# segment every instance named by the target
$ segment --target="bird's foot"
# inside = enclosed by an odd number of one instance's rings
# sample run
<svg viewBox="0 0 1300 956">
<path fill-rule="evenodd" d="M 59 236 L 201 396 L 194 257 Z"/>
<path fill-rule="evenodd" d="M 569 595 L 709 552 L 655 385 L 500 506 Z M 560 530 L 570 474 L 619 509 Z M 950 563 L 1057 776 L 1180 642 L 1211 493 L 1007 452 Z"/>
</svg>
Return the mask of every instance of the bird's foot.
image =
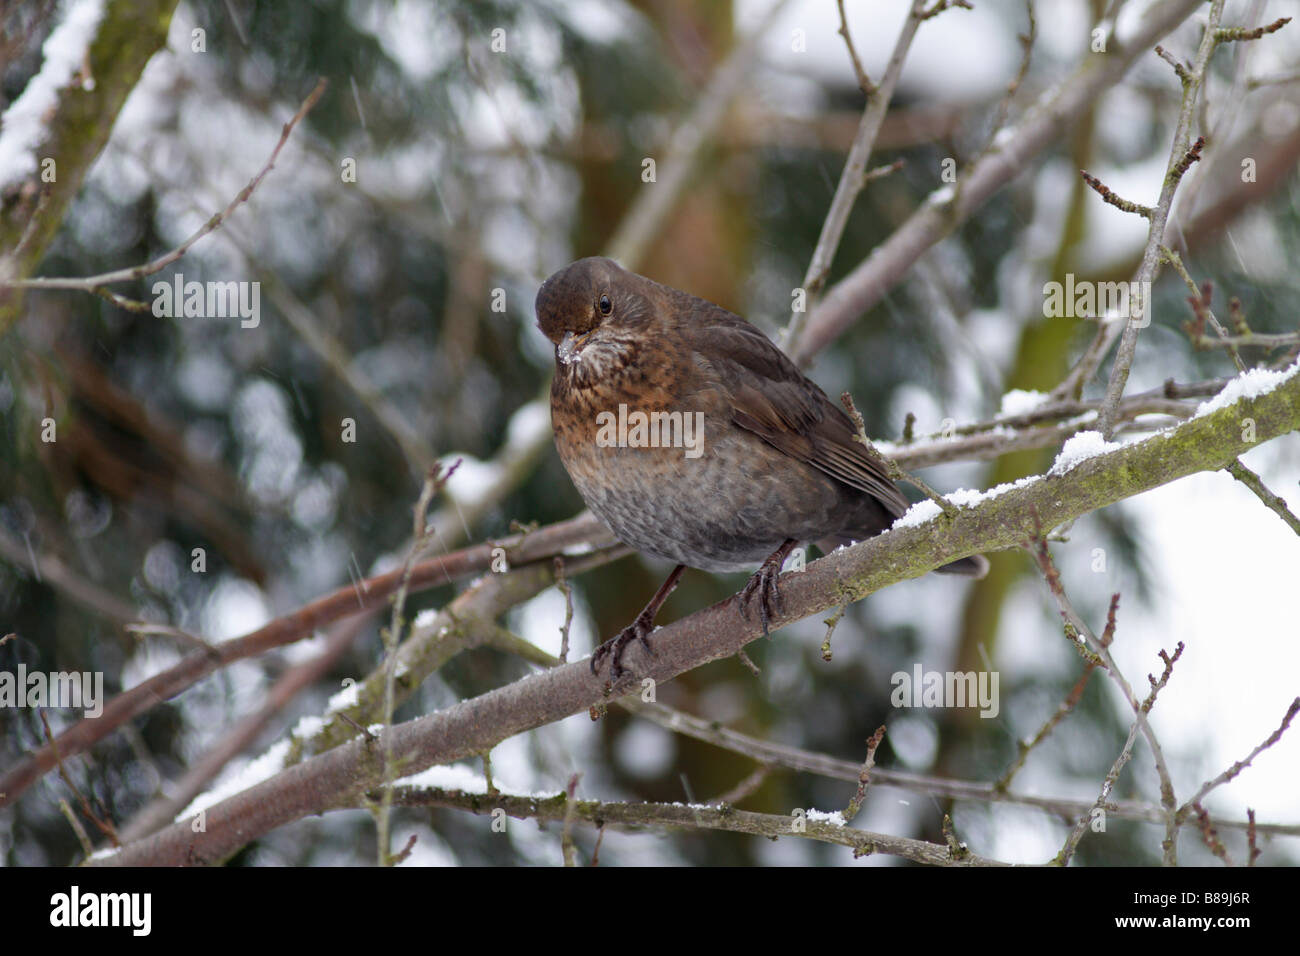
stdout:
<svg viewBox="0 0 1300 956">
<path fill-rule="evenodd" d="M 593 651 L 590 667 L 593 674 L 598 674 L 603 661 L 608 656 L 611 661 L 610 678 L 615 681 L 628 672 L 622 665 L 622 657 L 627 645 L 637 639 L 652 657 L 655 653 L 648 640 L 648 636 L 654 629 L 654 621 L 660 608 L 677 585 L 685 566 L 679 564 L 660 587 L 654 596 L 633 622 L 616 636 L 604 642 Z"/>
<path fill-rule="evenodd" d="M 739 597 L 739 606 L 742 614 L 746 619 L 750 619 L 750 605 L 756 597 L 764 636 L 769 636 L 769 624 L 774 608 L 780 613 L 784 613 L 784 605 L 778 582 L 783 564 L 797 543 L 794 539 L 788 539 L 774 552 L 768 557 L 751 577 Z"/>
<path fill-rule="evenodd" d="M 646 607 L 632 623 L 617 635 L 604 642 L 595 649 L 591 658 L 590 667 L 593 674 L 598 674 L 605 658 L 610 658 L 610 678 L 616 681 L 629 672 L 622 664 L 622 658 L 627 645 L 634 641 L 638 641 L 652 657 L 655 653 L 648 640 L 648 636 L 654 630 L 654 609 Z"/>
</svg>

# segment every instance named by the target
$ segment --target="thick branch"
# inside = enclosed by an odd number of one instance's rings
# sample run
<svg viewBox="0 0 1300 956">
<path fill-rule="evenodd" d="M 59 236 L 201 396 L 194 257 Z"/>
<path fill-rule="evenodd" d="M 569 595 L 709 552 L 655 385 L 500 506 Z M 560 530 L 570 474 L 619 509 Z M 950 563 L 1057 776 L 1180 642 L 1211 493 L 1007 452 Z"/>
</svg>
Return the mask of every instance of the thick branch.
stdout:
<svg viewBox="0 0 1300 956">
<path fill-rule="evenodd" d="M 40 156 L 56 160 L 56 181 L 44 184 L 44 196 L 39 203 L 34 202 L 36 176 L 11 199 L 0 199 L 0 250 L 12 250 L 16 253 L 5 260 L 0 278 L 25 279 L 37 267 L 89 169 L 107 142 L 118 113 L 153 54 L 164 45 L 177 0 L 112 0 L 107 7 L 87 57 L 94 84 L 74 84 L 60 91 L 55 111 L 46 124 L 47 137 L 38 147 Z M 4 335 L 22 312 L 23 294 L 19 289 L 0 290 L 0 336 Z"/>
<path fill-rule="evenodd" d="M 902 527 L 826 557 L 782 578 L 784 607 L 772 620 L 776 627 L 868 595 L 884 587 L 974 553 L 1014 547 L 1048 529 L 1105 506 L 1200 471 L 1217 470 L 1249 448 L 1300 427 L 1300 366 L 1273 389 L 1255 398 L 1245 398 L 1153 437 L 1080 462 L 1068 471 L 1012 487 L 973 506 L 961 508 L 955 518 Z M 629 662 L 637 678 L 612 690 L 583 660 L 561 666 L 385 731 L 385 740 L 402 774 L 480 754 L 511 736 L 641 690 L 643 677 L 663 682 L 705 662 L 731 656 L 762 634 L 759 626 L 744 619 L 732 597 L 655 632 L 655 656 L 647 657 L 634 644 Z M 257 836 L 303 816 L 354 805 L 379 779 L 376 742 L 356 739 L 208 808 L 204 832 L 194 833 L 187 819 L 97 862 L 130 865 L 173 865 L 221 859 Z M 1256 422 L 1256 443 L 1243 442 L 1240 420 L 1248 416 Z"/>
<path fill-rule="evenodd" d="M 80 720 L 57 737 L 55 743 L 65 758 L 87 750 L 127 721 L 168 700 L 225 665 L 304 639 L 316 629 L 359 613 L 374 611 L 400 586 L 402 571 L 398 569 L 322 597 L 245 635 L 217 644 L 215 652 L 197 651 L 186 656 L 179 663 L 109 700 L 98 718 Z M 586 550 L 591 539 L 609 541 L 613 539 L 594 516 L 585 513 L 569 521 L 496 543 L 490 542 L 422 562 L 412 570 L 412 589 L 432 587 L 491 568 L 494 547 L 501 546 L 509 561 L 521 564 L 549 558 L 562 549 L 576 544 Z M 13 802 L 34 782 L 55 766 L 55 748 L 45 745 L 0 776 L 0 808 Z"/>
<path fill-rule="evenodd" d="M 770 837 L 800 837 L 852 848 L 856 857 L 876 853 L 902 857 L 916 863 L 943 866 L 999 866 L 1007 864 L 967 853 L 956 858 L 947 846 L 914 839 L 858 829 L 841 824 L 780 815 L 739 810 L 724 805 L 712 806 L 654 803 L 611 803 L 589 800 L 567 800 L 563 792 L 550 799 L 502 794 L 480 793 L 409 786 L 394 791 L 394 802 L 401 806 L 454 808 L 487 815 L 498 809 L 517 819 L 566 820 L 566 814 L 591 825 L 626 827 L 660 827 L 737 832 Z"/>
</svg>

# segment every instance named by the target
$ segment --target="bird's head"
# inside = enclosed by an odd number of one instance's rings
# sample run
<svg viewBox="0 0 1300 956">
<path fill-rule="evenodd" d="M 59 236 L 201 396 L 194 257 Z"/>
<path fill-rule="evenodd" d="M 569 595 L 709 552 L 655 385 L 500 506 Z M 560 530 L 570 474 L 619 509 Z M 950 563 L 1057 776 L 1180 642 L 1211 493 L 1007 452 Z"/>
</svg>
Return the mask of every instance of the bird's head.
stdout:
<svg viewBox="0 0 1300 956">
<path fill-rule="evenodd" d="M 630 365 L 637 349 L 638 332 L 642 335 L 653 318 L 653 283 L 624 269 L 610 258 L 591 257 L 578 260 L 556 272 L 543 282 L 536 297 L 535 308 L 539 328 L 555 346 L 557 369 L 582 379 L 600 378 Z"/>
</svg>

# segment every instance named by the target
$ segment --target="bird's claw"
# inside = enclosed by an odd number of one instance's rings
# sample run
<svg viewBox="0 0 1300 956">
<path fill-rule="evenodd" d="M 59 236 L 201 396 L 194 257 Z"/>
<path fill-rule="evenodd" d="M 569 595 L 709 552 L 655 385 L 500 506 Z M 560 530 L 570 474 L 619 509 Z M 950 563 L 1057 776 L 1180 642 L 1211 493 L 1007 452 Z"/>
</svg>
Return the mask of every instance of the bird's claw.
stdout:
<svg viewBox="0 0 1300 956">
<path fill-rule="evenodd" d="M 777 563 L 771 558 L 765 561 L 751 577 L 739 597 L 739 608 L 746 620 L 750 620 L 750 605 L 757 596 L 761 624 L 764 637 L 769 636 L 769 624 L 774 606 L 779 613 L 784 614 L 785 608 L 778 581 L 784 556 L 782 556 L 781 562 Z"/>
<path fill-rule="evenodd" d="M 629 672 L 622 664 L 622 659 L 626 646 L 634 640 L 638 640 L 649 655 L 655 656 L 655 652 L 651 646 L 648 637 L 653 629 L 653 620 L 643 612 L 633 622 L 616 636 L 604 642 L 593 651 L 590 664 L 592 674 L 598 674 L 604 660 L 608 657 L 610 661 L 610 678 L 616 681 Z"/>
</svg>

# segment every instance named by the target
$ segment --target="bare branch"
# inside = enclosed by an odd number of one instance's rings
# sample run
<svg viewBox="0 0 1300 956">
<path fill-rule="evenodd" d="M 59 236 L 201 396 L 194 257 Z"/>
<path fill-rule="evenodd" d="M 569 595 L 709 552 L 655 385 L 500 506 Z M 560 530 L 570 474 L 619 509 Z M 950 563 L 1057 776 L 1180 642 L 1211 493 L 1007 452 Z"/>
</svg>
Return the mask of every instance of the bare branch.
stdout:
<svg viewBox="0 0 1300 956">
<path fill-rule="evenodd" d="M 1201 6 L 1200 0 L 1171 0 L 1154 8 L 1129 41 L 1120 49 L 1087 60 L 1069 80 L 1045 93 L 1019 122 L 996 140 L 997 147 L 978 160 L 959 180 L 956 189 L 948 185 L 936 192 L 862 263 L 834 286 L 808 317 L 800 335 L 786 340 L 788 354 L 803 366 L 884 295 L 902 277 L 919 256 L 970 218 L 991 196 L 1021 173 L 1036 154 L 1058 141 L 1062 132 L 1088 109 L 1101 93 L 1121 80 L 1135 58 Z"/>
<path fill-rule="evenodd" d="M 559 821 L 569 819 L 593 825 L 626 828 L 657 827 L 675 829 L 736 832 L 768 837 L 796 837 L 849 847 L 858 856 L 881 854 L 901 857 L 917 863 L 940 866 L 1002 866 L 998 861 L 967 853 L 956 859 L 947 846 L 814 820 L 799 820 L 798 827 L 794 817 L 721 807 L 644 802 L 620 803 L 568 799 L 564 792 L 549 800 L 530 796 L 493 795 L 490 799 L 481 794 L 435 788 L 401 787 L 395 791 L 394 801 L 400 806 L 457 808 L 476 813 L 489 813 L 498 808 L 514 818 Z"/>
<path fill-rule="evenodd" d="M 868 163 L 916 31 L 924 17 L 924 0 L 912 0 L 910 11 L 904 22 L 879 85 L 871 87 L 867 104 L 823 225 L 803 282 L 806 299 L 802 308 L 793 312 L 781 343 L 788 349 L 798 343 L 805 319 L 818 300 L 830 272 L 831 266 L 856 199 L 866 181 Z M 842 29 L 852 54 L 853 50 L 845 24 Z"/>
<path fill-rule="evenodd" d="M 1203 801 L 1208 794 L 1218 787 L 1232 780 L 1251 764 L 1255 757 L 1278 742 L 1300 710 L 1300 698 L 1296 698 L 1291 703 L 1279 727 L 1262 743 L 1252 750 L 1250 754 L 1242 760 L 1238 761 L 1214 778 L 1203 784 L 1193 797 L 1179 808 L 1178 813 L 1180 820 L 1186 817 L 1193 807 Z"/>
<path fill-rule="evenodd" d="M 1209 63 L 1217 44 L 1215 34 L 1222 16 L 1225 0 L 1213 0 L 1196 58 L 1191 70 L 1179 73 L 1183 88 L 1182 100 L 1176 125 L 1166 174 L 1157 203 L 1152 209 L 1147 240 L 1134 282 L 1137 290 L 1149 289 L 1156 276 L 1161 261 L 1159 248 L 1163 245 L 1166 224 L 1183 169 L 1189 165 L 1191 123 Z M 1122 397 L 1135 355 L 1140 329 L 1149 323 L 1153 303 L 1144 300 L 1145 292 L 1139 290 L 1137 307 L 1127 319 L 1099 414 L 1099 429 L 1108 441 L 1114 433 L 1115 411 Z"/>
<path fill-rule="evenodd" d="M 1268 489 L 1257 474 L 1252 471 L 1239 460 L 1235 460 L 1226 466 L 1226 470 L 1250 489 L 1263 503 L 1277 514 L 1295 533 L 1300 534 L 1300 519 L 1289 509 L 1285 500 Z"/>
<path fill-rule="evenodd" d="M 730 105 L 746 87 L 746 80 L 759 51 L 761 39 L 789 0 L 774 0 L 748 35 L 739 42 L 723 64 L 717 69 L 689 114 L 675 130 L 658 165 L 660 172 L 657 182 L 644 188 L 637 202 L 624 218 L 608 245 L 608 255 L 631 269 L 643 257 L 667 216 L 689 183 L 696 161 L 722 122 Z"/>
<path fill-rule="evenodd" d="M 881 725 L 867 741 L 867 753 L 858 778 L 858 786 L 848 806 L 843 814 L 847 822 L 855 818 L 860 810 L 866 794 L 866 790 L 870 783 L 870 776 L 875 763 L 875 754 L 886 732 L 885 726 Z"/>
<path fill-rule="evenodd" d="M 865 71 L 856 50 L 849 30 L 845 11 L 844 0 L 836 0 L 839 14 L 840 25 L 837 31 L 843 38 L 857 79 L 859 87 L 865 96 L 871 97 L 877 89 Z"/>
<path fill-rule="evenodd" d="M 281 135 L 267 161 L 261 169 L 224 209 L 213 215 L 193 234 L 172 250 L 146 263 L 136 266 L 82 278 L 60 277 L 23 279 L 7 282 L 0 276 L 0 288 L 61 289 L 97 292 L 101 287 L 120 282 L 133 281 L 158 272 L 184 256 L 195 243 L 220 228 L 239 206 L 246 202 L 270 171 L 295 127 L 318 102 L 327 87 L 327 81 L 322 77 L 293 116 L 283 127 Z"/>
<path fill-rule="evenodd" d="M 1036 510 L 1045 527 L 1053 527 L 1115 501 L 1197 471 L 1219 467 L 1246 448 L 1237 424 L 1244 412 L 1257 420 L 1257 443 L 1300 426 L 1300 376 L 1292 375 L 1271 391 L 1235 402 L 1149 439 L 1083 461 L 1066 472 L 1013 488 L 960 511 L 953 521 L 904 526 L 811 563 L 805 571 L 782 578 L 784 607 L 772 616 L 776 627 L 842 603 L 841 588 L 857 600 L 892 582 L 923 573 L 971 553 L 1015 546 L 1033 533 L 1025 517 Z M 206 832 L 197 833 L 183 820 L 96 863 L 161 864 L 220 859 L 263 832 L 307 814 L 353 804 L 378 781 L 364 742 L 352 740 L 206 809 Z M 612 689 L 581 660 L 546 671 L 386 731 L 394 758 L 410 773 L 477 754 L 518 733 L 587 709 L 641 688 L 639 679 Z M 745 620 L 733 598 L 658 630 L 654 657 L 632 648 L 634 674 L 662 683 L 706 661 L 728 657 L 762 633 L 759 625 Z M 1138 725 L 1147 722 L 1130 691 Z"/>
</svg>

